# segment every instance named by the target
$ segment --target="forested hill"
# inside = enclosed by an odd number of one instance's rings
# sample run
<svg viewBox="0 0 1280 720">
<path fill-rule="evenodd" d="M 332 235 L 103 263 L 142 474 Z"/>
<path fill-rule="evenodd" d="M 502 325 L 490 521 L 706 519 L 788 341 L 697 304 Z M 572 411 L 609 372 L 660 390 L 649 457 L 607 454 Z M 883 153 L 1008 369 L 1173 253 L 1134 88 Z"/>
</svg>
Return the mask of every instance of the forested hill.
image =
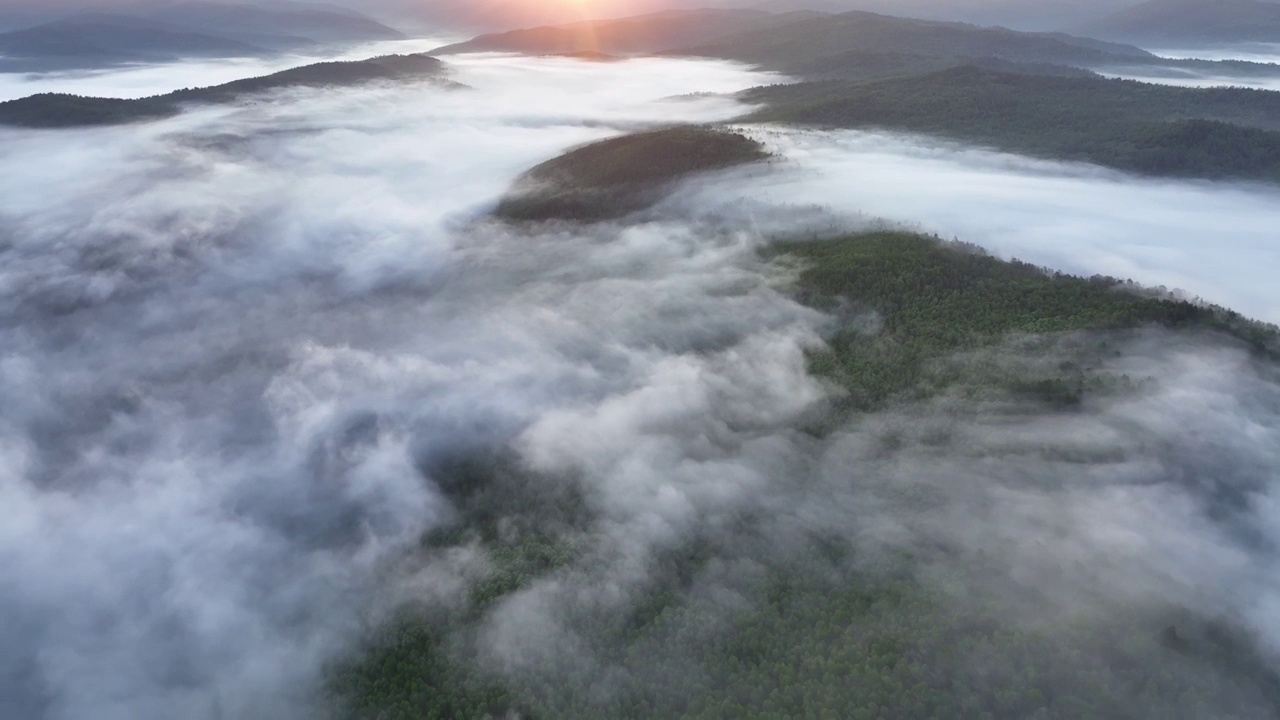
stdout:
<svg viewBox="0 0 1280 720">
<path fill-rule="evenodd" d="M 1088 162 L 1131 172 L 1154 175 L 1280 181 L 1280 93 L 1238 88 L 1189 89 L 1094 77 L 1053 77 L 1001 72 L 975 67 L 961 67 L 923 75 L 856 83 L 814 83 L 758 89 L 747 93 L 747 99 L 770 105 L 752 120 L 847 128 L 880 128 L 927 133 L 1045 158 Z"/>
<path fill-rule="evenodd" d="M 811 367 L 847 391 L 843 412 L 862 421 L 848 431 L 868 439 L 854 471 L 798 476 L 794 492 L 820 498 L 802 532 L 778 517 L 776 497 L 722 525 L 713 524 L 647 565 L 650 581 L 625 608 L 576 605 L 559 616 L 551 638 L 572 637 L 572 651 L 523 672 L 498 672 L 481 660 L 492 612 L 541 583 L 557 583 L 599 560 L 588 543 L 591 507 L 572 491 L 492 457 L 459 460 L 439 470 L 440 484 L 459 513 L 456 524 L 423 540 L 427 553 L 464 549 L 485 558 L 484 573 L 458 608 L 410 610 L 329 678 L 338 717 L 351 720 L 442 718 L 1036 718 L 1066 720 L 1085 718 L 1274 718 L 1280 715 L 1280 680 L 1248 631 L 1226 618 L 1209 618 L 1160 598 L 1112 604 L 1096 614 L 1059 611 L 1058 582 L 1028 583 L 997 541 L 973 552 L 938 529 L 956 521 L 947 511 L 982 512 L 962 499 L 997 476 L 1024 503 L 1057 484 L 1090 486 L 1149 452 L 1174 454 L 1152 463 L 1183 467 L 1177 446 L 1147 441 L 1131 454 L 1079 443 L 1075 432 L 1034 447 L 975 441 L 974 428 L 994 427 L 1000 438 L 1048 419 L 1085 418 L 1099 402 L 1148 393 L 1154 380 L 1108 370 L 1105 360 L 1141 329 L 1252 347 L 1261 363 L 1274 345 L 1277 329 L 1248 322 L 1233 313 L 1161 297 L 1106 277 L 1076 278 L 986 256 L 973 248 L 906 233 L 877 233 L 778 245 L 771 251 L 798 268 L 794 291 L 806 302 L 825 309 L 859 308 L 880 322 L 836 329 Z M 921 540 L 896 553 L 884 552 L 880 533 L 855 530 L 891 517 L 894 533 L 922 526 Z M 928 421 L 929 400 L 942 394 L 967 431 L 943 431 Z M 1212 484 L 1219 467 L 1186 462 L 1185 481 Z M 1020 621 L 1016 597 L 1035 597 L 1034 622 Z M 1052 457 L 1052 470 L 1028 477 L 1029 458 Z"/>
<path fill-rule="evenodd" d="M 814 64 L 855 50 L 861 53 L 883 53 L 906 52 L 953 58 L 991 57 L 1013 62 L 1040 63 L 1086 67 L 1124 61 L 1133 62 L 1154 57 L 1139 48 L 1055 33 L 1025 33 L 1002 28 L 901 18 L 863 12 L 852 12 L 838 15 L 814 17 L 778 27 L 741 32 L 714 42 L 680 49 L 680 53 L 733 59 L 787 72 L 803 72 Z"/>
<path fill-rule="evenodd" d="M 1187 73 L 1280 77 L 1280 67 L 1273 64 L 1164 59 L 1134 46 L 1059 33 L 1029 33 L 995 27 L 894 17 L 866 12 L 841 13 L 795 12 L 774 15 L 753 11 L 701 10 L 669 12 L 632 18 L 536 28 L 482 36 L 466 42 L 439 48 L 435 53 L 498 51 L 540 54 L 604 53 L 618 56 L 652 54 L 713 57 L 738 61 L 809 80 L 861 80 L 921 73 L 968 64 L 1027 74 L 1079 75 L 1090 69 L 1140 68 L 1148 74 L 1162 68 Z"/>
<path fill-rule="evenodd" d="M 503 51 L 542 54 L 575 52 L 585 50 L 619 54 L 659 53 L 712 56 L 745 61 L 784 71 L 852 50 L 863 52 L 912 52 L 935 56 L 998 57 L 1011 61 L 1083 65 L 1154 57 L 1137 47 L 1058 34 L 1028 33 L 956 23 L 926 21 L 859 12 L 835 15 L 803 11 L 775 15 L 753 11 L 695 10 L 670 12 L 624 19 L 529 29 L 477 37 L 470 41 L 438 49 L 435 54 L 487 51 Z"/>
<path fill-rule="evenodd" d="M 328 62 L 304 66 L 257 78 L 250 78 L 212 87 L 180 90 L 164 95 L 138 99 L 117 99 L 84 97 L 65 94 L 40 94 L 0 104 L 0 125 L 40 128 L 53 128 L 120 124 L 167 117 L 180 113 L 184 105 L 224 103 L 252 94 L 293 87 L 349 86 L 378 81 L 400 81 L 435 78 L 442 82 L 447 65 L 428 55 L 393 55 L 352 62 Z"/>
<path fill-rule="evenodd" d="M 994 69 L 1033 74 L 1080 74 L 1080 70 L 1109 70 L 1132 67 L 1147 75 L 1164 71 L 1183 74 L 1280 78 L 1280 66 L 1267 63 L 1170 59 L 1157 56 L 1134 46 L 1059 33 L 1025 33 L 1002 28 L 902 18 L 863 12 L 800 19 L 792 23 L 736 33 L 707 44 L 675 50 L 674 54 L 705 56 L 736 60 L 810 80 L 831 79 L 855 80 L 911 74 L 951 66 L 975 64 Z"/>
<path fill-rule="evenodd" d="M 711 128 L 690 126 L 634 134 L 586 145 L 540 165 L 526 173 L 502 201 L 496 211 L 497 217 L 514 221 L 572 220 L 591 221 L 615 218 L 649 207 L 667 195 L 677 180 L 698 173 L 727 168 L 764 159 L 768 156 L 761 144 L 740 134 Z"/>
</svg>

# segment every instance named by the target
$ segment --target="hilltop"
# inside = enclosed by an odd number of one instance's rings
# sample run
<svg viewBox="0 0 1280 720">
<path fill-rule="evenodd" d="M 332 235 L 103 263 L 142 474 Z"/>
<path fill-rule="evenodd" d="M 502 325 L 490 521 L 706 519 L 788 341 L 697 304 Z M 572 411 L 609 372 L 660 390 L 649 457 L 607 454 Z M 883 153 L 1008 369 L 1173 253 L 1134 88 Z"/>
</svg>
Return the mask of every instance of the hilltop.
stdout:
<svg viewBox="0 0 1280 720">
<path fill-rule="evenodd" d="M 353 11 L 315 6 L 266 6 L 189 2 L 147 6 L 136 15 L 119 12 L 87 12 L 0 34 L 0 71 L 31 72 L 78 68 L 94 68 L 134 62 L 160 62 L 192 57 L 246 57 L 360 42 L 402 39 L 403 35 L 396 30 Z"/>
<path fill-rule="evenodd" d="M 1220 62 L 1164 59 L 1133 45 L 1056 32 L 1027 32 L 955 22 L 912 19 L 859 11 L 832 14 L 810 11 L 770 14 L 755 10 L 695 10 L 666 12 L 630 18 L 525 29 L 486 35 L 435 50 L 437 54 L 476 52 L 514 52 L 534 55 L 596 53 L 622 56 L 651 55 L 710 57 L 737 61 L 807 80 L 865 80 L 931 72 L 964 65 L 977 65 L 988 69 L 1036 75 L 1084 75 L 1098 69 L 1135 68 L 1147 73 L 1163 71 L 1280 78 L 1280 66 L 1260 63 Z"/>
<path fill-rule="evenodd" d="M 180 90 L 164 95 L 138 99 L 93 98 L 62 94 L 40 94 L 0 104 L 0 125 L 41 128 L 109 125 L 163 118 L 178 114 L 186 105 L 226 103 L 251 94 L 293 87 L 349 86 L 378 81 L 398 81 L 434 79 L 444 82 L 445 63 L 426 55 L 393 55 L 352 62 L 330 62 L 308 65 L 257 78 L 250 78 L 212 87 Z"/>
<path fill-rule="evenodd" d="M 532 28 L 482 35 L 468 41 L 442 47 L 432 51 L 435 55 L 477 52 L 514 52 L 543 55 L 567 55 L 584 52 L 617 55 L 655 54 L 708 42 L 737 33 L 781 26 L 816 14 L 806 12 L 777 15 L 755 10 L 700 9 L 683 11 L 670 11 L 614 20 L 585 22 Z"/>
<path fill-rule="evenodd" d="M 997 71 L 971 66 L 912 76 L 856 83 L 826 82 L 764 88 L 748 92 L 746 99 L 770 105 L 752 120 L 841 128 L 879 128 L 931 134 L 1008 151 L 1047 158 L 1088 162 L 1125 171 L 1154 175 L 1280 181 L 1280 93 L 1240 88 L 1190 89 L 1095 77 L 1049 77 Z"/>
<path fill-rule="evenodd" d="M 691 175 L 753 162 L 766 158 L 767 154 L 759 143 L 737 133 L 705 127 L 678 127 L 615 138 L 584 146 L 537 166 L 524 175 L 502 201 L 495 213 L 500 218 L 516 221 L 573 220 L 591 221 L 615 218 L 649 207 L 667 195 L 676 181 Z"/>
</svg>

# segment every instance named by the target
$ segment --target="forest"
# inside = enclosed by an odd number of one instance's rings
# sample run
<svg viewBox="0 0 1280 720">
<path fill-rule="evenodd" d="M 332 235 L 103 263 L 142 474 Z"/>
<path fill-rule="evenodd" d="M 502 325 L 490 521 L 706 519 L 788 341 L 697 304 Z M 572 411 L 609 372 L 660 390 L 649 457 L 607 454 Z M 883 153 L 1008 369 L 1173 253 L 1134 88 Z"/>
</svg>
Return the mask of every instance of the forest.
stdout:
<svg viewBox="0 0 1280 720">
<path fill-rule="evenodd" d="M 571 220 L 590 221 L 616 218 L 651 206 L 669 193 L 675 181 L 695 173 L 711 171 L 762 160 L 768 157 L 761 144 L 738 133 L 710 127 L 684 126 L 623 136 L 578 148 L 534 168 L 524 175 L 501 201 L 495 213 L 497 217 L 513 221 Z"/>
<path fill-rule="evenodd" d="M 982 592 L 1012 581 L 1001 562 L 939 540 L 885 550 L 870 537 L 846 537 L 867 502 L 886 512 L 925 519 L 949 502 L 949 490 L 924 484 L 896 486 L 876 474 L 919 451 L 960 459 L 966 451 L 950 438 L 889 432 L 849 505 L 826 503 L 832 526 L 805 525 L 804 535 L 779 545 L 780 520 L 764 505 L 664 553 L 648 571 L 653 579 L 625 613 L 590 606 L 567 608 L 563 618 L 578 647 L 530 670 L 501 672 L 476 659 L 487 614 L 516 592 L 591 564 L 589 503 L 574 485 L 541 478 L 503 457 L 463 455 L 434 471 L 462 515 L 454 526 L 424 538 L 422 552 L 439 555 L 479 547 L 490 567 L 460 607 L 409 607 L 370 642 L 360 657 L 330 668 L 329 691 L 346 718 L 392 720 L 426 718 L 953 718 L 1280 718 L 1280 680 L 1242 629 L 1220 618 L 1202 616 L 1176 603 L 1109 606 L 1101 615 L 1022 625 L 1008 621 L 1024 601 L 1040 609 L 1033 590 Z M 1146 380 L 1106 372 L 1105 359 L 1133 333 L 1149 330 L 1208 336 L 1249 349 L 1261 362 L 1275 362 L 1279 329 L 1107 277 L 1078 278 L 986 255 L 972 246 L 904 232 L 884 231 L 775 245 L 766 256 L 798 272 L 790 292 L 838 320 L 828 331 L 829 349 L 812 356 L 813 370 L 845 387 L 847 400 L 808 427 L 816 445 L 887 411 L 911 413 L 946 394 L 958 415 L 982 424 L 990 414 L 1027 421 L 1039 414 L 1071 416 L 1098 399 L 1144 393 Z M 703 591 L 700 578 L 727 572 L 725 564 L 752 569 L 733 576 L 733 604 Z M 1016 341 L 1016 356 L 973 360 Z M 821 481 L 801 478 L 792 493 L 816 492 Z"/>
<path fill-rule="evenodd" d="M 392 55 L 360 61 L 319 63 L 291 69 L 265 76 L 240 80 L 212 87 L 183 89 L 163 95 L 136 99 L 97 98 L 51 93 L 39 94 L 16 100 L 0 103 L 0 125 L 36 128 L 59 128 L 113 125 L 164 118 L 179 114 L 186 105 L 229 103 L 247 95 L 294 87 L 350 86 L 379 81 L 404 81 L 430 79 L 460 87 L 444 79 L 445 63 L 426 55 Z"/>
<path fill-rule="evenodd" d="M 1266 181 L 1280 180 L 1280 113 L 1280 93 L 1240 88 L 1188 89 L 1096 77 L 1061 77 L 1002 72 L 970 66 L 914 76 L 857 83 L 826 82 L 761 88 L 744 94 L 749 101 L 769 104 L 749 120 L 843 128 L 879 128 L 930 134 L 1037 157 L 1084 162 L 1141 174 L 1183 177 L 1230 178 Z"/>
</svg>

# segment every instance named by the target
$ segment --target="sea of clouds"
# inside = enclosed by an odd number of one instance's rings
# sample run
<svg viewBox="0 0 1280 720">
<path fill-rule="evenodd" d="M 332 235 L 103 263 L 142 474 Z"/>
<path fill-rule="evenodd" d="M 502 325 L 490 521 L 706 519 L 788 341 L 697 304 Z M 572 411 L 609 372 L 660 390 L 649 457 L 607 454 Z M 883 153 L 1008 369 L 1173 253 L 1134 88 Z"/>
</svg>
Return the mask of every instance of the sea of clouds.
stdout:
<svg viewBox="0 0 1280 720">
<path fill-rule="evenodd" d="M 771 166 L 704 179 L 639 219 L 597 226 L 504 226 L 485 217 L 521 172 L 573 146 L 656 124 L 730 121 L 748 109 L 722 94 L 779 80 L 731 63 L 668 59 L 599 63 L 484 55 L 450 59 L 460 91 L 429 84 L 291 91 L 148 124 L 70 131 L 0 130 L 0 508 L 0 612 L 0 716 L 49 720 L 315 717 L 321 672 L 408 593 L 446 595 L 469 582 L 482 558 L 402 571 L 424 533 L 456 515 L 435 474 L 442 459 L 466 452 L 510 455 L 532 477 L 574 478 L 593 516 L 590 567 L 571 567 L 506 599 L 486 621 L 485 656 L 496 667 L 524 670 L 544 653 L 580 649 L 565 608 L 623 606 L 647 583 L 655 555 L 763 509 L 777 553 L 806 547 L 786 540 L 815 530 L 892 547 L 929 541 L 1001 558 L 1027 586 L 992 586 L 1019 598 L 1061 587 L 1063 608 L 1096 607 L 1117 596 L 1168 599 L 1237 617 L 1272 642 L 1277 414 L 1274 379 L 1235 346 L 1134 336 L 1115 370 L 1158 379 L 1158 391 L 1099 405 L 1068 419 L 969 413 L 961 426 L 945 407 L 894 409 L 817 440 L 806 428 L 839 393 L 807 372 L 806 356 L 836 321 L 789 298 L 786 273 L 759 256 L 770 236 L 803 227 L 855 228 L 885 217 L 1071 271 L 1111 273 L 1178 288 L 1268 319 L 1280 318 L 1280 301 L 1263 277 L 1277 255 L 1264 236 L 1275 220 L 1271 189 L 1155 181 L 882 134 L 754 131 L 783 157 Z M 949 498 L 934 514 L 905 514 L 890 501 L 904 484 Z M 1228 518 L 1210 516 L 1218 484 L 1248 499 Z M 889 436 L 930 438 L 882 453 Z M 611 670 L 584 653 L 574 659 L 604 677 Z M 103 87 L 129 88 L 130 76 L 103 76 Z M 1093 465 L 1062 461 L 1073 454 L 1106 459 Z M 939 427 L 959 433 L 940 446 Z M 734 586 L 735 570 L 711 584 Z"/>
</svg>

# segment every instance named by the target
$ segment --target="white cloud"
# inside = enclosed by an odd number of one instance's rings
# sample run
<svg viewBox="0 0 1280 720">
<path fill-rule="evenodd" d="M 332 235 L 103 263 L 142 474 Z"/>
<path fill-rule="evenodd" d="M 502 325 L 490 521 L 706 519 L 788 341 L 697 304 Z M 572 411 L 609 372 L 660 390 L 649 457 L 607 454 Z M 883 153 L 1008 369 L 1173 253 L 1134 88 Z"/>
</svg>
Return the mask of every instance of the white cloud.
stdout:
<svg viewBox="0 0 1280 720">
<path fill-rule="evenodd" d="M 982 245 L 995 253 L 1082 275 L 1105 274 L 1182 291 L 1270 322 L 1280 321 L 1280 297 L 1272 269 L 1280 266 L 1280 249 L 1274 241 L 1274 229 L 1280 222 L 1280 195 L 1273 186 L 1140 178 L 1087 165 L 1041 161 L 902 134 L 852 131 L 826 132 L 758 128 L 758 135 L 792 163 L 771 174 L 754 173 L 709 191 L 707 199 L 748 197 L 774 203 L 819 204 L 839 213 L 881 218 Z"/>
</svg>

